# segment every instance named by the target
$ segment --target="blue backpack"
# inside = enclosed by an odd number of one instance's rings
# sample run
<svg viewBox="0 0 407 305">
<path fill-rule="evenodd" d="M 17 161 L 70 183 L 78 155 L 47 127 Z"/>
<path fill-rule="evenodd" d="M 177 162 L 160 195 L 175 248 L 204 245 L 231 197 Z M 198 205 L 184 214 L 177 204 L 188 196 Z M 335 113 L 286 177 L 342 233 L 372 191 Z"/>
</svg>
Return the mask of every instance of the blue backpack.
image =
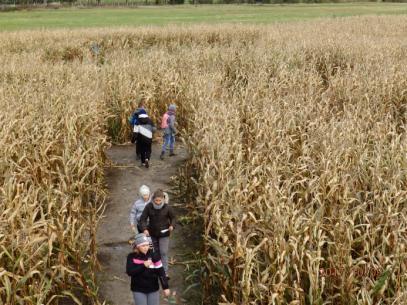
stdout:
<svg viewBox="0 0 407 305">
<path fill-rule="evenodd" d="M 129 123 L 131 124 L 132 128 L 133 126 L 138 124 L 138 116 L 141 114 L 147 114 L 146 110 L 143 108 L 139 108 L 135 110 L 129 119 Z"/>
</svg>

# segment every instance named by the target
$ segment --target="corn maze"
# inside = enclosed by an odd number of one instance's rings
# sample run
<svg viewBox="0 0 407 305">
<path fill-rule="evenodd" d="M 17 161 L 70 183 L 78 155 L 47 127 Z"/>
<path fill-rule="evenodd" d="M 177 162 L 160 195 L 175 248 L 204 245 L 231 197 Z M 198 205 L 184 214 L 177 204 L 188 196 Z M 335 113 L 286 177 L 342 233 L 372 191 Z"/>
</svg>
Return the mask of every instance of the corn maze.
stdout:
<svg viewBox="0 0 407 305">
<path fill-rule="evenodd" d="M 67 299 L 80 303 L 100 304 L 94 273 L 97 267 L 95 236 L 105 197 L 103 169 L 107 161 L 103 153 L 111 142 L 128 142 L 127 119 L 138 101 L 143 100 L 156 120 L 169 103 L 176 103 L 180 109 L 178 116 L 190 157 L 180 175 L 181 192 L 187 193 L 203 216 L 205 272 L 203 276 L 205 304 L 292 304 L 407 304 L 407 146 L 406 137 L 407 103 L 407 17 L 393 17 L 360 17 L 266 26 L 225 25 L 104 30 L 47 31 L 4 33 L 0 36 L 0 276 L 0 304 L 57 304 Z M 100 52 L 91 51 L 96 44 Z"/>
</svg>

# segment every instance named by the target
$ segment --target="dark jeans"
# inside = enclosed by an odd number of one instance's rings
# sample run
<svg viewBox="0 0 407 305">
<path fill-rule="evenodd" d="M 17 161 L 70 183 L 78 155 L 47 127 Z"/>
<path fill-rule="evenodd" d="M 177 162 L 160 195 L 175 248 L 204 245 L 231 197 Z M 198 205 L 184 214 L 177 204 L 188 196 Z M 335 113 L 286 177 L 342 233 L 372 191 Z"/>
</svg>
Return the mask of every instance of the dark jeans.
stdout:
<svg viewBox="0 0 407 305">
<path fill-rule="evenodd" d="M 145 163 L 146 159 L 150 160 L 151 152 L 151 143 L 140 143 L 139 150 L 140 148 L 140 152 L 141 162 L 144 163 Z"/>
<path fill-rule="evenodd" d="M 140 143 L 138 140 L 136 143 L 136 155 L 139 156 L 141 155 Z"/>
</svg>

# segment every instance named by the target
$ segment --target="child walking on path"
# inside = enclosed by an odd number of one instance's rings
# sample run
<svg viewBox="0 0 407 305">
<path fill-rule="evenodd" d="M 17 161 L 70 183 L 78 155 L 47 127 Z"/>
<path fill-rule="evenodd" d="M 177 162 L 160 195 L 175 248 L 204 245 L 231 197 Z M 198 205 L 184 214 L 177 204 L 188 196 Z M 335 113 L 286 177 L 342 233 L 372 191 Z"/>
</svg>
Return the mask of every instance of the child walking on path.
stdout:
<svg viewBox="0 0 407 305">
<path fill-rule="evenodd" d="M 133 131 L 133 136 L 132 143 L 134 139 L 136 141 L 139 148 L 140 156 L 142 165 L 149 169 L 149 162 L 151 154 L 151 149 L 152 143 L 153 133 L 156 129 L 150 118 L 149 118 L 147 114 L 140 114 L 138 118 L 138 125 L 135 125 Z"/>
<path fill-rule="evenodd" d="M 131 127 L 134 127 L 134 125 L 137 125 L 138 121 L 138 116 L 141 114 L 147 114 L 146 108 L 144 106 L 144 102 L 140 102 L 138 105 L 138 108 L 132 113 L 130 119 L 129 117 L 129 121 L 131 125 Z"/>
<path fill-rule="evenodd" d="M 163 268 L 159 253 L 149 249 L 149 238 L 142 233 L 136 235 L 133 246 L 134 248 L 132 253 L 127 255 L 126 273 L 131 277 L 131 290 L 133 294 L 134 301 L 136 305 L 159 305 L 159 281 L 166 297 L 170 295 L 169 285 Z"/>
<path fill-rule="evenodd" d="M 144 231 L 141 229 L 140 222 L 140 218 L 145 207 L 151 200 L 149 187 L 145 185 L 142 185 L 139 190 L 139 193 L 141 197 L 135 201 L 131 209 L 130 216 L 130 224 L 132 229 L 134 233 L 141 233 Z"/>
<path fill-rule="evenodd" d="M 151 202 L 147 204 L 140 218 L 141 226 L 143 231 L 147 236 L 151 236 L 154 247 L 154 249 L 160 253 L 166 275 L 168 276 L 168 253 L 170 233 L 174 230 L 176 219 L 174 211 L 169 205 L 164 202 L 165 198 L 164 191 L 160 190 L 155 191 Z"/>
<path fill-rule="evenodd" d="M 170 148 L 170 156 L 174 156 L 175 155 L 174 151 L 175 135 L 177 131 L 175 126 L 176 122 L 175 112 L 176 108 L 176 105 L 172 104 L 168 106 L 168 110 L 163 116 L 161 124 L 161 128 L 163 129 L 163 143 L 162 150 L 160 155 L 160 159 L 163 160 L 168 144 Z"/>
<path fill-rule="evenodd" d="M 147 114 L 146 110 L 144 106 L 144 102 L 140 102 L 137 109 L 134 111 L 129 119 L 129 123 L 131 124 L 132 130 L 134 130 L 134 126 L 139 124 L 139 116 L 142 114 Z M 136 154 L 138 159 L 140 159 L 140 149 L 139 145 L 140 145 L 137 141 L 136 143 Z M 132 143 L 134 143 L 135 139 L 132 139 Z"/>
</svg>

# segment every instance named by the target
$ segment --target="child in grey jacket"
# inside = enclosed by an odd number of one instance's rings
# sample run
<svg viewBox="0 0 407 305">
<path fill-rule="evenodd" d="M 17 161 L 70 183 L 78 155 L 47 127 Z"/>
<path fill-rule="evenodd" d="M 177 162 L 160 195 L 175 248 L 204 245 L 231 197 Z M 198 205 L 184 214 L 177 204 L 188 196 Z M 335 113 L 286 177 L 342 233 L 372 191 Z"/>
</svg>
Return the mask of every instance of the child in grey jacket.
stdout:
<svg viewBox="0 0 407 305">
<path fill-rule="evenodd" d="M 175 140 L 175 136 L 177 132 L 176 125 L 176 116 L 175 118 L 176 104 L 173 104 L 169 105 L 168 110 L 163 116 L 161 124 L 161 127 L 163 131 L 163 141 L 162 150 L 160 155 L 160 159 L 163 160 L 168 145 L 170 148 L 170 156 L 175 156 L 174 149 Z"/>
<path fill-rule="evenodd" d="M 140 218 L 145 207 L 151 200 L 150 195 L 150 189 L 147 185 L 142 185 L 139 190 L 139 193 L 141 197 L 135 201 L 131 209 L 130 216 L 130 222 L 131 228 L 135 234 L 144 232 L 141 229 L 140 222 Z"/>
</svg>

